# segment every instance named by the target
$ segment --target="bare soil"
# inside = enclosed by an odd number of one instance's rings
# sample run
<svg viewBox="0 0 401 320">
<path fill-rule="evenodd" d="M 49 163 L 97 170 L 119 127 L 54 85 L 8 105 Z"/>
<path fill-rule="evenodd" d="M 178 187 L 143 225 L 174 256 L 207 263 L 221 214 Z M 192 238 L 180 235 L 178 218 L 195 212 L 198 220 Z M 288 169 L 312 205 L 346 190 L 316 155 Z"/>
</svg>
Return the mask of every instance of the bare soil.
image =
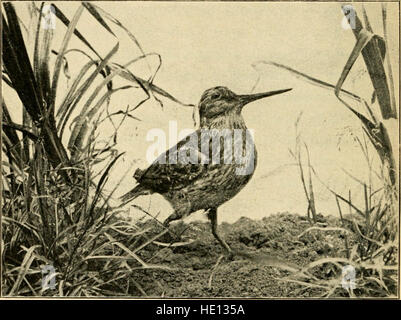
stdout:
<svg viewBox="0 0 401 320">
<path fill-rule="evenodd" d="M 226 258 L 218 259 L 225 253 L 211 233 L 209 223 L 197 222 L 186 224 L 181 222 L 171 226 L 171 232 L 164 235 L 153 244 L 148 245 L 141 253 L 143 259 L 167 269 L 154 269 L 140 270 L 134 274 L 132 279 L 135 287 L 133 294 L 140 296 L 163 297 L 319 297 L 325 292 L 318 288 L 308 288 L 298 283 L 285 281 L 290 274 L 306 266 L 312 262 L 325 257 L 345 257 L 344 235 L 340 231 L 316 230 L 305 232 L 311 225 L 306 217 L 288 213 L 278 213 L 257 221 L 243 217 L 233 224 L 223 223 L 219 226 L 220 234 L 237 254 L 233 260 Z M 341 279 L 341 272 L 328 264 L 317 268 L 320 277 L 335 278 Z M 340 227 L 340 221 L 334 217 L 319 216 L 319 228 Z M 339 295 L 347 296 L 346 291 L 340 288 Z"/>
</svg>

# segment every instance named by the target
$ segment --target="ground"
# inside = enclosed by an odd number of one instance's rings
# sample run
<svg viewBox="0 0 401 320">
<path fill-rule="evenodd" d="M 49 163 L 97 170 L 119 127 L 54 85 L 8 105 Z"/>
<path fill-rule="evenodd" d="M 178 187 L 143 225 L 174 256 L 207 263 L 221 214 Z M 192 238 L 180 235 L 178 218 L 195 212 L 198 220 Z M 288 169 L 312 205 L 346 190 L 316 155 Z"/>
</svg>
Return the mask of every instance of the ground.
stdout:
<svg viewBox="0 0 401 320">
<path fill-rule="evenodd" d="M 141 250 L 141 255 L 144 260 L 168 269 L 154 269 L 140 270 L 134 274 L 132 279 L 135 287 L 133 294 L 162 297 L 304 297 L 321 296 L 324 292 L 318 288 L 306 288 L 298 283 L 285 281 L 291 273 L 304 267 L 312 262 L 325 257 L 345 257 L 344 233 L 337 230 L 331 231 L 317 230 L 305 232 L 311 225 L 306 217 L 288 213 L 279 213 L 256 221 L 243 217 L 233 224 L 223 223 L 219 226 L 219 232 L 234 251 L 238 253 L 232 261 L 227 258 L 219 259 L 224 252 L 211 233 L 209 224 L 201 222 L 179 223 L 172 226 L 170 234 L 166 234 L 154 243 Z M 341 272 L 329 265 L 317 267 L 319 275 L 341 280 Z M 319 216 L 318 227 L 323 229 L 329 227 L 340 227 L 340 222 L 338 218 Z M 346 291 L 340 287 L 338 295 L 346 295 Z"/>
</svg>

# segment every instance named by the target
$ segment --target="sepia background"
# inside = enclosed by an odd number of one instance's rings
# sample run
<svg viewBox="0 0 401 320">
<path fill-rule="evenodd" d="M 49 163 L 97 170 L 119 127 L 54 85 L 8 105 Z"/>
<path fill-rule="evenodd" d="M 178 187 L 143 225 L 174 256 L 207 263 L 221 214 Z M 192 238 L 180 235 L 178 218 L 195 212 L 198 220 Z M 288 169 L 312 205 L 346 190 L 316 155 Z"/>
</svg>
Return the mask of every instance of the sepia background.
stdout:
<svg viewBox="0 0 401 320">
<path fill-rule="evenodd" d="M 362 133 L 360 122 L 330 91 L 318 88 L 296 78 L 290 72 L 257 62 L 272 61 L 286 65 L 332 84 L 336 83 L 355 43 L 355 37 L 350 29 L 344 29 L 342 24 L 344 16 L 338 3 L 234 3 L 198 2 L 100 2 L 99 6 L 115 17 L 133 33 L 145 52 L 155 52 L 161 55 L 162 64 L 154 83 L 185 103 L 197 104 L 203 91 L 211 87 L 221 85 L 241 94 L 287 88 L 294 88 L 290 93 L 255 102 L 245 108 L 243 114 L 248 127 L 254 130 L 259 160 L 254 177 L 241 193 L 219 209 L 219 221 L 234 222 L 242 216 L 258 218 L 279 212 L 306 213 L 307 205 L 297 166 L 288 149 L 294 149 L 296 136 L 295 123 L 300 116 L 298 129 L 304 142 L 308 145 L 312 164 L 318 176 L 314 185 L 318 211 L 325 215 L 336 214 L 335 199 L 326 187 L 346 195 L 351 189 L 355 202 L 363 200 L 357 179 L 364 181 L 368 180 L 369 171 L 359 145 L 354 137 Z M 177 121 L 178 131 L 193 128 L 192 108 L 179 105 L 162 98 L 164 108 L 152 98 L 132 113 L 142 121 L 131 119 L 125 122 L 119 133 L 117 149 L 125 154 L 115 169 L 109 187 L 122 182 L 115 196 L 128 192 L 134 185 L 133 173 L 137 167 L 144 168 L 150 164 L 146 160 L 147 148 L 155 142 L 146 140 L 146 133 L 153 128 L 161 128 L 169 139 L 169 121 Z M 90 39 L 100 53 L 106 54 L 118 41 L 107 33 L 99 33 L 96 21 L 85 11 L 77 26 L 86 38 Z M 343 87 L 370 100 L 373 88 L 362 58 L 359 57 Z M 398 3 L 387 3 L 388 9 L 390 58 L 394 72 L 399 71 L 398 56 Z M 115 60 L 125 63 L 141 54 L 138 48 L 133 45 L 124 32 L 117 29 L 116 34 L 120 39 L 120 49 Z M 163 220 L 172 210 L 160 195 L 135 200 Z M 113 96 L 110 109 L 116 111 L 139 102 L 144 97 L 136 90 L 119 92 Z M 157 57 L 150 57 L 129 67 L 136 74 L 148 79 L 159 66 Z M 373 28 L 379 35 L 383 32 L 380 3 L 365 3 Z M 79 55 L 71 53 L 70 73 L 78 72 L 84 63 Z M 389 120 L 392 131 L 393 146 L 398 145 L 398 120 Z M 63 3 L 63 9 L 72 16 L 79 4 Z M 84 48 L 80 41 L 73 38 L 70 48 Z M 110 128 L 106 122 L 98 131 L 105 137 Z M 202 213 L 192 215 L 189 219 L 205 219 Z M 398 74 L 394 74 L 395 84 L 398 89 Z M 66 28 L 59 21 L 55 28 Z M 134 217 L 137 212 L 127 208 Z M 358 111 L 364 111 L 360 105 Z"/>
<path fill-rule="evenodd" d="M 356 37 L 348 26 L 339 2 L 60 2 L 56 4 L 59 11 L 48 29 L 40 14 L 43 3 L 3 3 L 3 82 L 2 217 L 2 287 L 1 296 L 118 297 L 394 297 L 399 296 L 399 183 L 399 125 L 398 121 L 399 81 L 399 3 L 352 3 L 362 23 L 359 39 L 374 35 L 365 47 L 374 48 L 374 52 L 351 52 L 356 46 Z M 196 128 L 196 105 L 204 91 L 215 86 L 226 86 L 238 95 L 290 88 L 290 92 L 254 102 L 244 108 L 243 115 L 248 128 L 253 130 L 258 154 L 258 163 L 254 176 L 241 192 L 218 209 L 218 231 L 235 253 L 234 259 L 226 259 L 225 252 L 213 236 L 204 212 L 197 212 L 167 228 L 160 223 L 172 212 L 171 206 L 158 194 L 140 197 L 126 205 L 118 199 L 136 185 L 133 175 L 137 168 L 145 169 L 158 155 L 147 152 L 157 141 L 148 141 L 147 136 L 154 128 L 165 132 L 167 141 L 160 141 L 160 153 Z M 352 55 L 356 60 L 342 87 L 366 100 L 344 98 L 353 112 L 329 90 L 316 86 L 317 79 L 335 86 Z M 349 270 L 354 270 L 355 288 L 347 287 Z M 42 283 L 51 277 L 58 285 L 50 288 Z M 373 76 L 368 63 L 374 63 L 379 71 Z M 305 82 L 306 75 L 316 80 Z"/>
</svg>

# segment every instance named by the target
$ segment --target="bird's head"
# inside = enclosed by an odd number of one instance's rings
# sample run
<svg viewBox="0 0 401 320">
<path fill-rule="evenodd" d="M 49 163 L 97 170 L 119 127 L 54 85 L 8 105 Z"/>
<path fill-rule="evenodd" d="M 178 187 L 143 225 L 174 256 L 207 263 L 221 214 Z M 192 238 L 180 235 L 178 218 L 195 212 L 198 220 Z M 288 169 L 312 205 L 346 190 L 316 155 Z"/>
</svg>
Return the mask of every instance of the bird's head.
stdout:
<svg viewBox="0 0 401 320">
<path fill-rule="evenodd" d="M 201 98 L 199 105 L 199 114 L 201 119 L 212 119 L 226 114 L 230 112 L 235 112 L 239 114 L 244 106 L 253 101 L 263 98 L 286 92 L 293 89 L 286 89 L 253 94 L 241 95 L 236 94 L 226 87 L 219 86 L 208 89 L 204 92 Z"/>
</svg>

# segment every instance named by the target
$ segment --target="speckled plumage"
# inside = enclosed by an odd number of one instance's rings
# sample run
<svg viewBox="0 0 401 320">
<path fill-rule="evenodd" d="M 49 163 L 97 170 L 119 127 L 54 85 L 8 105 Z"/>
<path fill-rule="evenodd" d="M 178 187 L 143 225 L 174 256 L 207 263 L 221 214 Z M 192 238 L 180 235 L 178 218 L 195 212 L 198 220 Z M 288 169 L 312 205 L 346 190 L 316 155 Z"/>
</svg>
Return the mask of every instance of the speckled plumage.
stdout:
<svg viewBox="0 0 401 320">
<path fill-rule="evenodd" d="M 174 212 L 165 222 L 166 227 L 172 221 L 182 218 L 198 210 L 206 210 L 212 223 L 212 231 L 218 241 L 231 253 L 231 249 L 219 236 L 217 232 L 217 209 L 220 205 L 234 197 L 251 179 L 257 164 L 257 155 L 252 138 L 246 131 L 247 127 L 241 114 L 242 108 L 245 104 L 261 98 L 288 91 L 289 89 L 251 95 L 237 95 L 225 87 L 215 87 L 205 91 L 199 104 L 200 128 L 161 155 L 145 170 L 137 169 L 134 176 L 138 183 L 136 187 L 120 198 L 124 201 L 130 201 L 138 196 L 155 192 L 160 194 L 172 205 Z M 217 155 L 215 164 L 212 158 L 215 147 L 212 143 L 206 142 L 210 136 L 202 140 L 206 133 L 217 133 L 221 134 L 220 141 L 221 151 Z M 175 164 L 168 160 L 173 156 L 177 159 L 182 159 L 182 155 L 191 155 L 192 163 L 179 161 Z M 232 163 L 224 163 L 224 153 L 231 150 Z M 235 148 L 240 149 L 242 162 L 235 161 Z M 230 149 L 224 144 L 224 140 L 230 134 L 232 138 Z M 245 173 L 240 171 L 245 165 L 248 169 Z M 165 163 L 160 163 L 162 159 L 166 159 Z"/>
</svg>

